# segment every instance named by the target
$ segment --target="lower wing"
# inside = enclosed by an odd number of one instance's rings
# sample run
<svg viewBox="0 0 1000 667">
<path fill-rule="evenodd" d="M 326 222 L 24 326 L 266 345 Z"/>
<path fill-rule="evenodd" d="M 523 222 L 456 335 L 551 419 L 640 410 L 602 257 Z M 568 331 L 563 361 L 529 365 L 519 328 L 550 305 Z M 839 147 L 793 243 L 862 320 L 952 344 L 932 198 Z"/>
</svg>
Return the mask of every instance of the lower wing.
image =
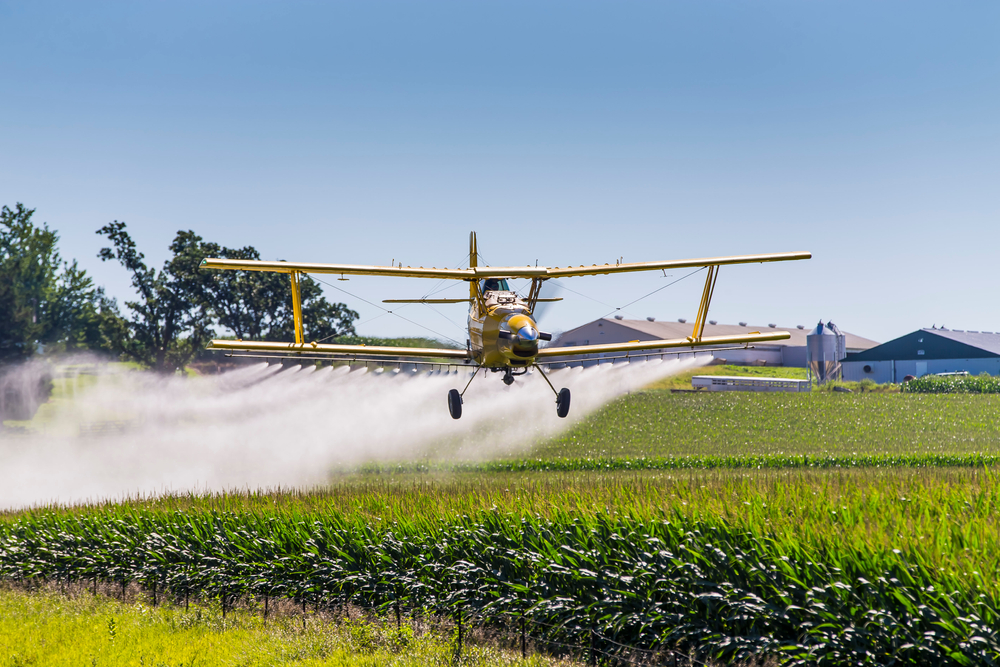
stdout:
<svg viewBox="0 0 1000 667">
<path fill-rule="evenodd" d="M 571 347 L 543 348 L 538 351 L 537 359 L 545 359 L 561 356 L 568 356 L 622 352 L 637 352 L 656 349 L 745 344 L 783 340 L 790 339 L 790 333 L 783 331 L 767 333 L 755 333 L 731 336 L 725 336 L 703 337 L 699 339 L 688 338 L 682 339 L 666 339 L 647 341 L 576 346 Z"/>
<path fill-rule="evenodd" d="M 227 340 L 213 340 L 208 349 L 283 354 L 302 354 L 344 357 L 356 356 L 393 357 L 411 357 L 468 360 L 470 356 L 467 350 L 441 348 L 424 348 L 308 343 L 297 344 L 293 343 Z"/>
</svg>

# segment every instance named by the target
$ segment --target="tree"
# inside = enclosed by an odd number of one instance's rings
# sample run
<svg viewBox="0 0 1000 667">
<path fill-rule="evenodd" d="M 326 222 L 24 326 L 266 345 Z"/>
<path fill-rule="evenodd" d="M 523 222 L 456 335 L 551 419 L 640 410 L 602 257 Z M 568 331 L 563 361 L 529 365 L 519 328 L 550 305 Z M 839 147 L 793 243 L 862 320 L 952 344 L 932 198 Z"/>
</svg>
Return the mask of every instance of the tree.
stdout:
<svg viewBox="0 0 1000 667">
<path fill-rule="evenodd" d="M 111 350 L 109 335 L 116 327 L 118 318 L 114 302 L 106 298 L 102 290 L 94 287 L 92 280 L 76 264 L 63 262 L 57 250 L 58 235 L 45 225 L 36 226 L 31 219 L 35 211 L 19 203 L 12 209 L 5 206 L 0 209 L 0 363 L 27 359 L 35 355 L 41 344 L 57 350 L 71 351 L 76 349 Z"/>
<path fill-rule="evenodd" d="M 104 261 L 116 260 L 132 274 L 131 282 L 140 300 L 125 302 L 133 317 L 126 323 L 127 335 L 123 336 L 120 343 L 125 358 L 136 361 L 158 372 L 169 373 L 182 369 L 205 345 L 211 337 L 210 319 L 204 307 L 189 301 L 184 282 L 170 272 L 169 263 L 160 271 L 147 267 L 140 252 L 126 230 L 126 222 L 113 221 L 96 232 L 112 241 L 113 248 L 102 248 L 98 256 Z"/>
<path fill-rule="evenodd" d="M 261 254 L 252 246 L 236 249 L 227 248 L 211 242 L 206 242 L 191 230 L 178 232 L 171 246 L 173 257 L 168 266 L 189 299 L 207 309 L 216 323 L 232 332 L 236 338 L 246 340 L 294 341 L 294 326 L 290 280 L 288 275 L 266 272 L 201 270 L 200 263 L 206 257 L 259 260 Z M 326 300 L 318 283 L 303 275 L 300 280 L 304 332 L 308 340 L 324 340 L 354 333 L 353 323 L 359 315 L 342 303 L 332 303 Z"/>
<path fill-rule="evenodd" d="M 172 256 L 159 272 L 148 267 L 122 222 L 114 221 L 98 231 L 112 242 L 113 248 L 103 248 L 99 256 L 104 260 L 116 260 L 132 273 L 132 283 L 140 300 L 124 304 L 133 313 L 126 330 L 118 338 L 125 357 L 162 372 L 172 372 L 190 362 L 210 340 L 213 323 L 223 327 L 240 339 L 292 341 L 294 337 L 290 282 L 287 275 L 261 272 L 201 270 L 200 265 L 206 256 L 236 259 L 261 259 L 258 251 L 251 246 L 233 250 L 205 240 L 191 230 L 178 232 L 170 246 Z M 359 315 L 341 303 L 331 303 L 326 300 L 319 285 L 306 276 L 300 280 L 304 330 L 310 340 L 322 340 L 354 333 L 353 323 Z"/>
</svg>

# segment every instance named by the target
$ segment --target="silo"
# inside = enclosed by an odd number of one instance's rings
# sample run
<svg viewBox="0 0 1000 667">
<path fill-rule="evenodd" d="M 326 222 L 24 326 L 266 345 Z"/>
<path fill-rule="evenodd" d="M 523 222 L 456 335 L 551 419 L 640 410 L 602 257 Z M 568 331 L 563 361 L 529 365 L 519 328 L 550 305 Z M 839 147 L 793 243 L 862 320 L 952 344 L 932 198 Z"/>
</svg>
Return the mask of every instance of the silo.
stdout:
<svg viewBox="0 0 1000 667">
<path fill-rule="evenodd" d="M 813 377 L 821 384 L 829 380 L 839 379 L 841 375 L 841 360 L 846 357 L 846 336 L 830 321 L 825 326 L 821 320 L 817 326 L 807 337 L 807 365 Z"/>
</svg>

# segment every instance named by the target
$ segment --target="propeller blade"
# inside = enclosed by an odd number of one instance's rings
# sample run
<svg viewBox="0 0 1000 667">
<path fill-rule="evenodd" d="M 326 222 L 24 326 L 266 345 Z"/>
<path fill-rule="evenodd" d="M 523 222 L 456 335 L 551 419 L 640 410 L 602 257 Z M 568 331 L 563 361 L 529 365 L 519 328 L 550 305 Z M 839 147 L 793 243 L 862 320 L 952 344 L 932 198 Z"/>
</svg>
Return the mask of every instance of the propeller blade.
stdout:
<svg viewBox="0 0 1000 667">
<path fill-rule="evenodd" d="M 541 286 L 539 295 L 540 299 L 555 299 L 563 290 L 562 286 L 555 280 L 545 280 Z M 553 301 L 542 301 L 540 300 L 532 314 L 536 322 L 540 320 L 552 305 Z"/>
</svg>

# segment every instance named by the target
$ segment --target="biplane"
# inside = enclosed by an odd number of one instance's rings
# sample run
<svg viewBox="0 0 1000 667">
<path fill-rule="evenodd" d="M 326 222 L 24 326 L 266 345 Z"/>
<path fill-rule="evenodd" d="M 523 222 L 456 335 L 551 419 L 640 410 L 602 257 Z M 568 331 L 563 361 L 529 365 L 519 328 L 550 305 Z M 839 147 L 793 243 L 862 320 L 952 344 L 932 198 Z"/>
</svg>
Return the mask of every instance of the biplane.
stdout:
<svg viewBox="0 0 1000 667">
<path fill-rule="evenodd" d="M 429 268 L 398 265 L 378 266 L 207 258 L 202 261 L 201 268 L 286 273 L 290 275 L 295 337 L 294 343 L 213 339 L 208 349 L 331 359 L 433 359 L 476 366 L 475 371 L 463 390 L 451 389 L 447 395 L 450 415 L 455 419 L 461 418 L 464 395 L 481 368 L 503 374 L 502 381 L 508 385 L 534 367 L 556 395 L 556 415 L 567 417 L 572 396 L 566 387 L 557 391 L 542 367 L 581 355 L 620 353 L 627 357 L 662 354 L 662 350 L 742 345 L 787 339 L 791 334 L 781 331 L 725 336 L 704 336 L 703 334 L 720 267 L 726 265 L 810 259 L 809 252 L 777 253 L 681 260 L 560 267 L 528 266 L 502 267 L 480 266 L 476 234 L 470 233 L 469 267 L 465 268 Z M 301 274 L 369 275 L 458 280 L 469 283 L 469 297 L 452 299 L 391 299 L 384 302 L 434 304 L 467 303 L 469 307 L 467 350 L 333 344 L 304 340 L 299 282 Z M 690 336 L 683 338 L 563 347 L 540 346 L 541 341 L 551 341 L 552 335 L 540 330 L 535 319 L 537 304 L 561 299 L 541 297 L 544 281 L 560 278 L 699 267 L 708 268 L 700 303 Z M 509 286 L 512 279 L 530 279 L 530 287 L 522 295 Z"/>
</svg>

